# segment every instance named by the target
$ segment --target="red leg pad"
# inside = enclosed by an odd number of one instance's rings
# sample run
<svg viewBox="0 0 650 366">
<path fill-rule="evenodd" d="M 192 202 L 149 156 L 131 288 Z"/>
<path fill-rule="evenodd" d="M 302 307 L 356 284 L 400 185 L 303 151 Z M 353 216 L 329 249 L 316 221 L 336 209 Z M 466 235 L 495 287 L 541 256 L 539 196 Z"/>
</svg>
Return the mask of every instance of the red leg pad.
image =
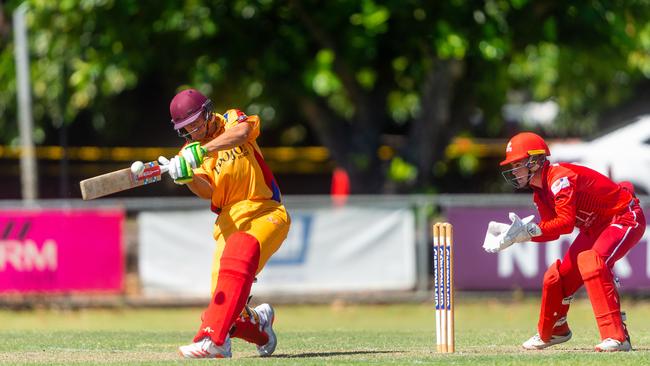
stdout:
<svg viewBox="0 0 650 366">
<path fill-rule="evenodd" d="M 239 317 L 235 321 L 235 323 L 231 332 L 231 337 L 239 338 L 251 343 L 261 346 L 268 343 L 268 335 L 260 329 L 260 325 L 259 318 L 253 309 L 244 309 Z"/>
<path fill-rule="evenodd" d="M 563 295 L 562 278 L 559 272 L 560 261 L 558 260 L 549 267 L 544 276 L 542 294 L 540 315 L 538 325 L 538 332 L 542 341 L 549 342 L 554 331 L 554 327 L 559 318 L 567 315 L 569 304 L 563 305 L 564 293 Z M 566 326 L 567 330 L 568 333 L 568 326 Z"/>
<path fill-rule="evenodd" d="M 220 260 L 220 267 L 215 291 L 212 299 L 207 309 L 203 314 L 201 327 L 194 339 L 195 342 L 208 336 L 218 345 L 222 345 L 233 323 L 244 307 L 248 298 L 259 262 L 260 254 L 259 242 L 252 236 L 245 233 L 238 232 L 231 235 L 226 241 L 224 250 Z"/>
<path fill-rule="evenodd" d="M 586 250 L 578 255 L 577 261 L 580 272 L 591 303 L 600 333 L 602 339 L 610 338 L 622 341 L 626 339 L 621 317 L 619 298 L 617 293 L 612 274 L 610 270 L 598 253 L 593 250 Z"/>
</svg>

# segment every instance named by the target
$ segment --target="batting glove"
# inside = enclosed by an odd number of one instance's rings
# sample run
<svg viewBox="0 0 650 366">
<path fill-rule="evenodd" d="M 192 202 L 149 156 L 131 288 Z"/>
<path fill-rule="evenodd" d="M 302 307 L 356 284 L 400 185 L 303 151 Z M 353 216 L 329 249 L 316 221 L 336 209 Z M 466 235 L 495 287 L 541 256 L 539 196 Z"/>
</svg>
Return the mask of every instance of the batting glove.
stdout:
<svg viewBox="0 0 650 366">
<path fill-rule="evenodd" d="M 199 142 L 193 142 L 183 147 L 181 151 L 180 155 L 188 162 L 192 169 L 199 167 L 202 163 L 207 153 L 206 149 L 201 146 Z"/>
<path fill-rule="evenodd" d="M 174 183 L 181 185 L 192 182 L 194 174 L 192 169 L 190 165 L 184 157 L 180 156 L 175 156 L 170 160 L 162 156 L 159 156 L 158 160 L 160 164 L 168 167 L 168 172 L 174 181 Z"/>
</svg>

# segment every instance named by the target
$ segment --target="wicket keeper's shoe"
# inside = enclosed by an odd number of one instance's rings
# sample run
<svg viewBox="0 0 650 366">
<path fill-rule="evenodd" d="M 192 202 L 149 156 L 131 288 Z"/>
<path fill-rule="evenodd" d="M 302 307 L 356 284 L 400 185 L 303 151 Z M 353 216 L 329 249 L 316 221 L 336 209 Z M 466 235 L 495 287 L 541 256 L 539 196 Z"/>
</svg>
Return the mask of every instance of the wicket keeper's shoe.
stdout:
<svg viewBox="0 0 650 366">
<path fill-rule="evenodd" d="M 267 334 L 268 338 L 268 342 L 263 345 L 256 345 L 259 355 L 262 357 L 266 357 L 271 355 L 275 350 L 277 343 L 277 339 L 272 327 L 273 327 L 274 317 L 274 309 L 268 304 L 264 303 L 254 308 L 254 311 L 258 314 L 260 323 L 260 327 L 261 331 Z"/>
<path fill-rule="evenodd" d="M 627 339 L 622 342 L 611 338 L 607 338 L 597 345 L 595 346 L 595 350 L 599 352 L 617 352 L 621 351 L 626 352 L 631 350 L 632 348 L 630 343 Z"/>
<path fill-rule="evenodd" d="M 179 347 L 178 352 L 183 358 L 231 358 L 231 343 L 230 338 L 228 335 L 223 345 L 219 346 L 214 343 L 210 337 L 206 337 L 194 343 L 184 346 Z"/>
<path fill-rule="evenodd" d="M 629 342 L 630 343 L 630 347 L 632 347 L 631 344 L 631 338 L 629 334 L 627 326 L 625 322 L 627 320 L 626 318 L 626 314 L 623 310 L 621 313 L 622 320 L 622 324 L 624 329 L 625 336 L 628 343 Z"/>
<path fill-rule="evenodd" d="M 539 350 L 558 344 L 563 343 L 571 339 L 573 333 L 569 330 L 567 334 L 561 335 L 552 335 L 550 342 L 544 342 L 540 337 L 538 333 L 526 341 L 522 344 L 523 348 L 529 350 Z"/>
</svg>

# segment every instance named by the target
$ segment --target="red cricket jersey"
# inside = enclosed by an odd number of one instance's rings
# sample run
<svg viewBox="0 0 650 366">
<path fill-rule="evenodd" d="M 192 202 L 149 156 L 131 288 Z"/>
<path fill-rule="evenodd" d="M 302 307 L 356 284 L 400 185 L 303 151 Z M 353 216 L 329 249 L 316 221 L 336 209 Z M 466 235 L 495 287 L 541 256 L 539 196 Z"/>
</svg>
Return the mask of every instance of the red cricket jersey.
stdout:
<svg viewBox="0 0 650 366">
<path fill-rule="evenodd" d="M 626 208 L 634 198 L 628 190 L 624 189 L 607 177 L 587 167 L 568 163 L 561 163 L 557 164 L 545 164 L 542 173 L 542 188 L 533 187 L 534 193 L 533 198 L 541 218 L 539 225 L 543 234 L 531 240 L 541 242 L 557 239 L 560 235 L 572 232 L 575 226 L 583 232 L 602 228 L 611 222 L 612 217 Z"/>
</svg>

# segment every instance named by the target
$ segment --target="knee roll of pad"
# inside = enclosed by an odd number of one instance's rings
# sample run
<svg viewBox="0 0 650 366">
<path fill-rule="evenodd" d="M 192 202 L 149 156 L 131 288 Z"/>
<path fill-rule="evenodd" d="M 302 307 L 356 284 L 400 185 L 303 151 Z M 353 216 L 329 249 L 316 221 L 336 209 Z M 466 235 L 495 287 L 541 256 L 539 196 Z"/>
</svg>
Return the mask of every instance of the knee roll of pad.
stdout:
<svg viewBox="0 0 650 366">
<path fill-rule="evenodd" d="M 579 270 L 583 280 L 585 282 L 596 277 L 602 276 L 608 278 L 612 278 L 611 273 L 600 256 L 593 250 L 587 250 L 580 253 L 577 258 L 577 262 Z"/>
<path fill-rule="evenodd" d="M 221 259 L 221 269 L 232 270 L 245 273 L 253 278 L 254 278 L 257 267 L 259 263 L 260 251 L 259 243 L 256 238 L 249 234 L 241 232 L 237 232 L 228 237 Z"/>
<path fill-rule="evenodd" d="M 547 270 L 544 275 L 543 282 L 544 286 L 551 285 L 553 285 L 560 282 L 561 281 L 561 277 L 559 271 L 560 262 L 558 259 L 555 263 L 551 264 Z"/>
</svg>

